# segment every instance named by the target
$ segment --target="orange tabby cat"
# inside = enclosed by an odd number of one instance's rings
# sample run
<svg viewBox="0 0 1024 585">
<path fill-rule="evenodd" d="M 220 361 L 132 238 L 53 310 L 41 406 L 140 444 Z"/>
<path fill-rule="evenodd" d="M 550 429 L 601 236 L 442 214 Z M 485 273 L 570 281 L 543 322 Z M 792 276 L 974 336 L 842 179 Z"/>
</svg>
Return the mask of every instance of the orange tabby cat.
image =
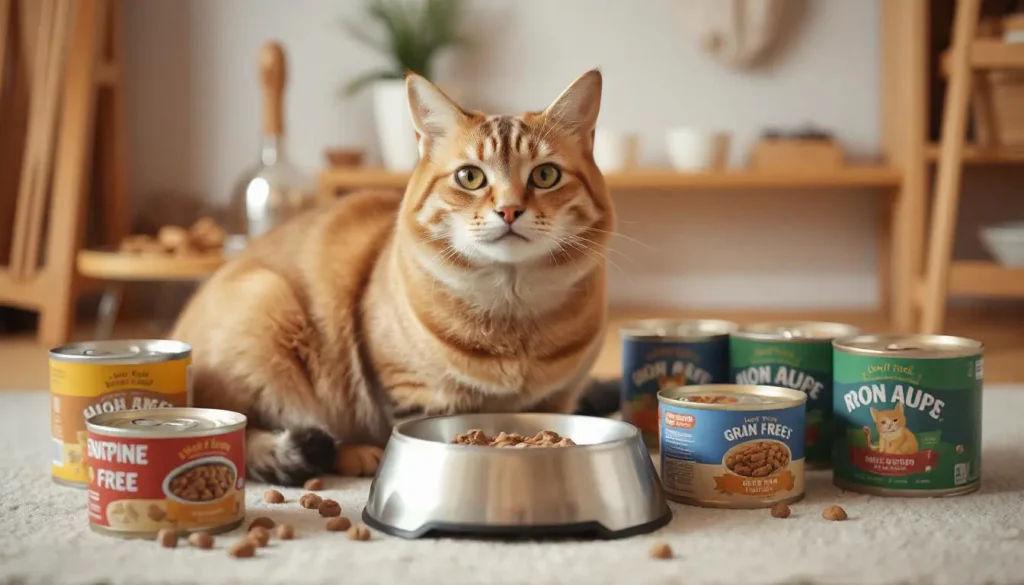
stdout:
<svg viewBox="0 0 1024 585">
<path fill-rule="evenodd" d="M 897 402 L 895 408 L 890 410 L 879 410 L 871 408 L 870 413 L 875 423 L 879 436 L 879 440 L 877 445 L 871 443 L 871 430 L 867 426 L 863 428 L 869 448 L 873 451 L 888 454 L 912 454 L 918 452 L 919 448 L 917 438 L 906 426 L 906 419 L 902 402 Z"/>
<path fill-rule="evenodd" d="M 182 313 L 172 336 L 194 345 L 195 404 L 248 414 L 247 466 L 254 479 L 294 485 L 317 473 L 334 470 L 353 475 L 373 473 L 396 414 L 417 410 L 429 413 L 520 410 L 571 411 L 602 343 L 606 319 L 605 248 L 615 221 L 611 200 L 591 154 L 603 80 L 597 70 L 582 75 L 544 111 L 512 116 L 493 116 L 463 110 L 423 77 L 409 75 L 406 83 L 421 156 L 403 196 L 380 193 L 353 194 L 292 220 L 257 241 L 204 284 Z"/>
</svg>

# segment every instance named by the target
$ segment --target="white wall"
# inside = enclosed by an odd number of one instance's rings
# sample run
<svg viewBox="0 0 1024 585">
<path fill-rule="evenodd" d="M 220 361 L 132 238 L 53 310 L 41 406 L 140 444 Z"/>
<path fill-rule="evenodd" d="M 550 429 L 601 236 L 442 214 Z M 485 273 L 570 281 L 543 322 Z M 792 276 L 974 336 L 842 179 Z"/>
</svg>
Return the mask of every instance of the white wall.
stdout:
<svg viewBox="0 0 1024 585">
<path fill-rule="evenodd" d="M 771 68 L 749 73 L 733 72 L 702 54 L 683 28 L 677 0 L 474 0 L 465 25 L 477 41 L 474 49 L 446 59 L 438 81 L 456 85 L 469 106 L 509 112 L 543 107 L 574 77 L 592 66 L 602 66 L 606 78 L 601 124 L 641 132 L 644 162 L 664 164 L 663 130 L 684 123 L 731 131 L 734 136 L 733 163 L 741 163 L 746 150 L 764 126 L 812 122 L 836 132 L 854 157 L 873 157 L 879 138 L 878 0 L 813 0 L 804 3 L 803 19 Z M 358 15 L 360 3 L 351 0 L 135 0 L 126 2 L 132 182 L 138 201 L 156 205 L 187 194 L 216 205 L 226 203 L 234 180 L 256 157 L 260 117 L 255 58 L 264 39 L 279 38 L 289 54 L 289 83 L 286 99 L 286 129 L 293 158 L 312 173 L 321 168 L 323 147 L 346 144 L 376 148 L 368 93 L 345 101 L 338 88 L 350 78 L 383 60 L 348 38 L 338 24 L 339 17 Z M 876 301 L 875 260 L 876 194 L 869 192 L 756 192 L 686 193 L 616 193 L 622 233 L 648 246 L 621 239 L 615 244 L 612 295 L 618 305 L 871 307 Z"/>
</svg>

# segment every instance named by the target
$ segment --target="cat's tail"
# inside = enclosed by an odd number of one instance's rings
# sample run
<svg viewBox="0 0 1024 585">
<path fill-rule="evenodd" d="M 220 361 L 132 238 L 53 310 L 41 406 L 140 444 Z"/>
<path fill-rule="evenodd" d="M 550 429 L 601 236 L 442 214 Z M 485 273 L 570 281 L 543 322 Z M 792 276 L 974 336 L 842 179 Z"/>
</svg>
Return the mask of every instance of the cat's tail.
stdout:
<svg viewBox="0 0 1024 585">
<path fill-rule="evenodd" d="M 610 416 L 620 410 L 621 380 L 617 379 L 593 380 L 578 402 L 575 414 L 600 417 Z"/>
<path fill-rule="evenodd" d="M 272 431 L 258 428 L 248 429 L 246 436 L 246 463 L 248 476 L 254 480 L 284 486 L 300 486 L 307 480 L 318 475 L 334 471 L 337 452 L 337 447 L 333 438 L 322 430 L 313 427 L 295 430 Z"/>
</svg>

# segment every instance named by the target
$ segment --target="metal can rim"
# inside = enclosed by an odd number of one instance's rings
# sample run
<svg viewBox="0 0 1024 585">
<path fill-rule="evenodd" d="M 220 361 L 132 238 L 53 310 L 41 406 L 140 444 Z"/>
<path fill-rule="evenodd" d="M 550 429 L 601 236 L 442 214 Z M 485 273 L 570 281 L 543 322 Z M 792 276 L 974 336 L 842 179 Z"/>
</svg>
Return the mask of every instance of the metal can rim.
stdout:
<svg viewBox="0 0 1024 585">
<path fill-rule="evenodd" d="M 86 420 L 87 431 L 98 435 L 114 437 L 145 438 L 188 438 L 220 435 L 243 429 L 247 426 L 247 416 L 237 412 L 219 409 L 189 407 L 150 408 L 148 409 L 126 410 L 97 414 Z M 208 415 L 206 420 L 210 420 L 214 415 L 233 420 L 227 424 L 193 430 L 173 431 L 146 430 L 142 428 L 123 428 L 104 424 L 104 419 L 137 418 L 149 417 L 158 418 L 180 418 L 185 417 L 204 418 L 196 415 Z"/>
<path fill-rule="evenodd" d="M 58 362 L 121 365 L 128 365 L 146 363 L 161 363 L 182 360 L 190 357 L 192 353 L 192 346 L 182 341 L 167 339 L 126 339 L 124 340 L 90 341 L 65 344 L 54 348 L 49 351 L 50 359 Z M 93 349 L 97 349 L 138 346 L 149 346 L 155 344 L 165 345 L 169 348 L 164 351 L 154 350 L 150 353 L 142 353 L 108 356 L 88 355 L 83 352 Z M 82 350 L 83 353 L 68 353 L 73 350 Z"/>
<path fill-rule="evenodd" d="M 980 341 L 968 338 L 948 335 L 920 334 L 867 334 L 834 339 L 832 343 L 834 350 L 847 354 L 877 357 L 924 359 L 949 359 L 978 356 L 984 353 L 984 344 Z M 936 342 L 933 346 L 909 345 L 905 347 L 893 347 L 899 340 L 918 339 Z M 867 344 L 872 342 L 879 344 L 886 344 L 885 347 L 857 347 L 858 343 Z M 942 345 L 942 341 L 949 342 Z"/>
<path fill-rule="evenodd" d="M 860 335 L 861 331 L 858 327 L 844 323 L 825 321 L 807 321 L 796 320 L 792 321 L 767 321 L 754 323 L 742 326 L 730 336 L 740 339 L 759 341 L 767 341 L 787 343 L 816 343 L 829 342 L 835 339 Z M 833 327 L 837 329 L 845 329 L 846 331 L 832 335 L 787 337 L 781 334 L 753 330 L 759 327 L 780 326 L 788 326 L 795 328 L 802 326 L 822 326 Z"/>
<path fill-rule="evenodd" d="M 801 391 L 778 386 L 730 384 L 708 384 L 702 385 L 682 386 L 660 390 L 657 395 L 659 403 L 677 407 L 707 410 L 743 411 L 756 411 L 781 410 L 804 405 L 807 400 L 807 394 Z M 688 402 L 681 397 L 702 394 L 716 394 L 753 395 L 778 399 L 772 402 L 752 403 L 710 403 Z"/>
<path fill-rule="evenodd" d="M 728 320 L 712 319 L 669 319 L 654 318 L 632 321 L 620 327 L 620 338 L 625 339 L 641 340 L 646 339 L 654 339 L 668 341 L 696 341 L 724 337 L 728 336 L 740 326 L 736 323 Z M 663 327 L 683 324 L 703 324 L 719 326 L 717 330 L 712 330 L 690 334 L 662 335 L 650 331 L 659 325 Z"/>
</svg>

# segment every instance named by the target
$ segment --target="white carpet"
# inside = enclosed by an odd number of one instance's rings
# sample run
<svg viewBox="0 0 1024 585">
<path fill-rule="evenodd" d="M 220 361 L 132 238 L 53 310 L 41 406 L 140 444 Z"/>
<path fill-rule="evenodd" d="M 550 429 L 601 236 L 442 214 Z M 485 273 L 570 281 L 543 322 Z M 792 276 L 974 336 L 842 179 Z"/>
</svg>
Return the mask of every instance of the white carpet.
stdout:
<svg viewBox="0 0 1024 585">
<path fill-rule="evenodd" d="M 587 584 L 724 583 L 764 584 L 827 583 L 915 584 L 1024 583 L 1024 389 L 990 388 L 985 394 L 983 488 L 978 494 L 949 499 L 905 500 L 842 494 L 831 486 L 828 471 L 808 477 L 808 497 L 786 521 L 773 518 L 765 511 L 710 510 L 672 504 L 675 520 L 656 534 L 609 542 L 494 542 L 438 540 L 406 541 L 377 534 L 368 542 L 351 542 L 342 534 L 325 532 L 317 514 L 294 506 L 268 508 L 261 500 L 263 486 L 249 485 L 250 518 L 261 513 L 296 525 L 300 539 L 290 542 L 274 541 L 254 559 L 234 560 L 225 555 L 225 546 L 238 538 L 238 532 L 219 537 L 216 550 L 164 549 L 149 541 L 124 541 L 96 534 L 87 529 L 85 492 L 55 485 L 50 480 L 47 458 L 47 393 L 0 393 L 0 583 L 141 585 L 171 583 L 270 585 L 277 584 L 445 583 L 454 585 L 583 583 Z M 330 480 L 325 495 L 339 501 L 351 519 L 360 516 L 369 480 Z M 678 555 L 668 562 L 649 559 L 648 550 L 655 541 L 669 542 Z M 851 520 L 841 523 L 826 522 L 819 514 L 830 503 L 844 506 Z M 300 490 L 283 490 L 293 500 Z"/>
</svg>

